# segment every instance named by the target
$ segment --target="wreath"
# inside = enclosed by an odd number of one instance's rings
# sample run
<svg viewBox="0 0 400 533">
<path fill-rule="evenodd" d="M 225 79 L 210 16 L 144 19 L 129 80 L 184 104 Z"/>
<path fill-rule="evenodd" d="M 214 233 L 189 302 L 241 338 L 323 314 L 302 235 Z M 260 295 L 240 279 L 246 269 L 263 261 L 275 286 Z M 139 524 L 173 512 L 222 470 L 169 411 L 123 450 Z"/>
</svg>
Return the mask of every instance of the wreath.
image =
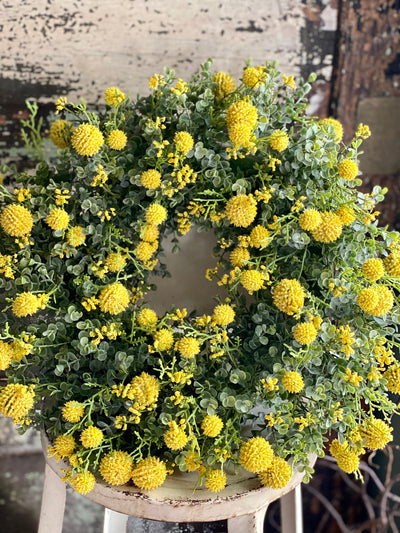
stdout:
<svg viewBox="0 0 400 533">
<path fill-rule="evenodd" d="M 288 483 L 294 467 L 304 472 L 307 481 L 313 471 L 308 462 L 310 452 L 322 457 L 328 448 L 344 472 L 359 474 L 359 457 L 367 449 L 380 449 L 393 439 L 390 417 L 397 409 L 391 395 L 400 393 L 400 367 L 394 355 L 398 345 L 400 253 L 398 233 L 379 226 L 374 204 L 382 201 L 386 191 L 377 186 L 369 193 L 360 192 L 359 146 L 370 134 L 368 126 L 360 124 L 349 144 L 342 143 L 342 125 L 336 120 L 307 116 L 307 95 L 315 76 L 297 86 L 292 76 L 281 75 L 273 61 L 257 67 L 246 65 L 239 84 L 229 74 L 213 71 L 210 59 L 187 84 L 169 69 L 150 79 L 151 95 L 132 100 L 116 86 L 105 90 L 105 106 L 98 112 L 89 111 L 84 101 L 74 105 L 61 96 L 56 103 L 56 114 L 63 114 L 50 125 L 49 137 L 59 149 L 47 162 L 41 159 L 32 173 L 3 167 L 7 185 L 1 185 L 0 287 L 3 312 L 0 319 L 0 369 L 6 371 L 8 383 L 0 389 L 0 413 L 13 418 L 22 432 L 32 425 L 45 430 L 51 443 L 48 453 L 69 463 L 65 478 L 80 494 L 92 490 L 97 476 L 110 485 L 134 484 L 145 491 L 159 487 L 174 469 L 199 473 L 199 482 L 215 493 L 225 488 L 227 470 L 240 466 L 259 475 L 261 484 L 279 489 Z M 146 295 L 155 288 L 148 276 L 168 276 L 163 259 L 163 238 L 170 235 L 178 249 L 180 236 L 190 231 L 213 232 L 218 240 L 206 274 L 225 290 L 209 314 L 200 316 L 193 310 L 174 308 L 160 316 L 146 301 Z M 30 102 L 32 118 L 24 123 L 24 138 L 30 150 L 42 155 L 36 106 Z"/>
</svg>

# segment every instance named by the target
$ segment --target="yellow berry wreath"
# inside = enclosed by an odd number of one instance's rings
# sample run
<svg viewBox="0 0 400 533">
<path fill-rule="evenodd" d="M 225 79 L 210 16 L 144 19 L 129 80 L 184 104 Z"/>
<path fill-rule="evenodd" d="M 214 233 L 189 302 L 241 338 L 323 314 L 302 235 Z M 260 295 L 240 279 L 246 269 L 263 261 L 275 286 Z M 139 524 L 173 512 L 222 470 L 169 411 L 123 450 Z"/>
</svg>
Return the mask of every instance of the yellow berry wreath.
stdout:
<svg viewBox="0 0 400 533">
<path fill-rule="evenodd" d="M 8 382 L 0 391 L 0 412 L 22 426 L 44 427 L 51 441 L 50 454 L 70 464 L 66 479 L 82 494 L 92 490 L 97 475 L 112 486 L 132 482 L 146 491 L 161 485 L 174 466 L 184 471 L 198 471 L 207 488 L 218 493 L 226 484 L 225 467 L 239 465 L 260 476 L 260 482 L 279 489 L 290 480 L 292 466 L 305 468 L 307 480 L 312 472 L 307 461 L 309 452 L 324 455 L 328 435 L 336 435 L 330 450 L 346 473 L 358 470 L 359 455 L 367 448 L 382 448 L 392 439 L 389 417 L 397 409 L 388 392 L 400 393 L 400 367 L 393 354 L 398 342 L 400 254 L 399 233 L 378 226 L 375 207 L 385 193 L 377 186 L 368 195 L 359 191 L 358 148 L 370 130 L 362 123 L 348 145 L 342 142 L 342 126 L 334 119 L 321 120 L 305 115 L 310 80 L 296 87 L 293 77 L 281 76 L 273 63 L 245 69 L 239 85 L 229 74 L 212 71 L 209 60 L 187 84 L 168 69 L 150 79 L 151 94 L 133 101 L 115 86 L 105 90 L 105 109 L 98 113 L 88 112 L 85 103 L 71 104 L 62 96 L 55 107 L 66 116 L 50 125 L 50 138 L 60 150 L 50 162 L 40 161 L 34 173 L 12 174 L 3 168 L 11 186 L 1 186 L 0 284 L 3 310 L 0 321 L 0 369 L 7 372 Z M 206 275 L 226 290 L 209 314 L 198 316 L 194 310 L 174 309 L 160 315 L 146 303 L 150 274 L 167 275 L 162 261 L 163 238 L 169 235 L 178 240 L 191 229 L 214 232 L 218 241 Z M 241 429 L 251 422 L 253 435 L 245 437 Z"/>
</svg>

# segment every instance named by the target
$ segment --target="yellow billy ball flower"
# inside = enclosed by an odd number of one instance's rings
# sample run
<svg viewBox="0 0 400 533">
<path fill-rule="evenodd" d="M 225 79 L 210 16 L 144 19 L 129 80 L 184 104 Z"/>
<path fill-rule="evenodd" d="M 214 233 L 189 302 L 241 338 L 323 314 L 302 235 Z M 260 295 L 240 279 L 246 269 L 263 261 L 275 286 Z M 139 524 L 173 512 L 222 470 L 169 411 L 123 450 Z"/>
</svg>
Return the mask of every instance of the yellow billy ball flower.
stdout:
<svg viewBox="0 0 400 533">
<path fill-rule="evenodd" d="M 116 129 L 111 131 L 110 132 L 107 139 L 107 143 L 108 145 L 111 149 L 119 151 L 124 149 L 127 143 L 127 136 L 122 130 Z"/>
<path fill-rule="evenodd" d="M 265 68 L 262 65 L 257 67 L 249 67 L 245 69 L 242 78 L 243 84 L 250 88 L 258 88 L 261 84 L 265 82 L 266 78 Z"/>
<path fill-rule="evenodd" d="M 143 241 L 150 242 L 154 242 L 158 240 L 159 235 L 159 231 L 157 226 L 153 224 L 145 224 L 141 231 L 140 237 Z"/>
<path fill-rule="evenodd" d="M 104 91 L 104 95 L 106 104 L 111 106 L 116 107 L 125 99 L 125 93 L 121 92 L 119 88 L 115 87 L 109 87 Z"/>
<path fill-rule="evenodd" d="M 57 437 L 52 448 L 56 456 L 57 460 L 63 457 L 68 457 L 73 454 L 76 444 L 76 443 L 72 435 L 62 435 Z"/>
<path fill-rule="evenodd" d="M 256 270 L 243 270 L 240 281 L 241 285 L 248 291 L 250 295 L 259 290 L 265 288 L 264 283 L 265 279 L 262 273 Z"/>
<path fill-rule="evenodd" d="M 199 456 L 197 452 L 191 451 L 186 455 L 184 461 L 185 459 L 186 470 L 189 472 L 193 472 L 197 470 L 202 466 L 202 462 L 200 461 Z"/>
<path fill-rule="evenodd" d="M 327 243 L 332 242 L 338 239 L 342 233 L 343 225 L 340 218 L 334 213 L 329 211 L 321 213 L 321 222 L 316 229 L 312 231 L 312 235 L 316 241 Z"/>
<path fill-rule="evenodd" d="M 229 324 L 234 321 L 235 317 L 235 312 L 231 305 L 226 304 L 222 304 L 214 307 L 212 318 L 215 323 L 222 326 L 225 326 Z"/>
<path fill-rule="evenodd" d="M 305 292 L 301 284 L 295 279 L 283 279 L 277 285 L 273 293 L 273 301 L 276 307 L 287 314 L 292 315 L 300 311 L 304 304 Z"/>
<path fill-rule="evenodd" d="M 373 287 L 364 289 L 360 292 L 357 298 L 357 304 L 366 312 L 374 316 L 384 316 L 393 308 L 394 300 L 393 292 L 387 287 L 383 285 L 378 285 Z"/>
<path fill-rule="evenodd" d="M 293 393 L 297 393 L 301 391 L 304 387 L 304 382 L 302 377 L 300 373 L 296 371 L 287 371 L 284 375 L 282 379 L 282 383 L 284 387 L 288 392 Z"/>
<path fill-rule="evenodd" d="M 69 401 L 63 406 L 62 411 L 62 417 L 69 422 L 76 423 L 80 421 L 83 416 L 84 412 L 84 405 L 77 401 Z"/>
<path fill-rule="evenodd" d="M 390 276 L 400 277 L 400 254 L 398 251 L 394 251 L 383 260 L 384 266 L 386 273 Z"/>
<path fill-rule="evenodd" d="M 140 461 L 134 468 L 132 474 L 132 480 L 136 486 L 143 490 L 152 490 L 162 485 L 166 479 L 167 473 L 165 463 L 158 458 L 150 456 Z"/>
<path fill-rule="evenodd" d="M 69 146 L 70 142 L 71 134 L 71 126 L 72 128 L 71 122 L 64 120 L 56 120 L 51 124 L 49 132 L 49 136 L 52 142 L 59 148 L 63 149 Z"/>
<path fill-rule="evenodd" d="M 160 389 L 159 381 L 154 377 L 143 371 L 139 376 L 135 376 L 131 381 L 127 395 L 127 397 L 135 402 L 135 406 L 140 410 L 143 410 L 154 405 L 157 401 L 159 395 Z"/>
<path fill-rule="evenodd" d="M 165 350 L 169 350 L 172 346 L 174 342 L 174 340 L 173 335 L 171 331 L 165 328 L 163 328 L 156 332 L 154 336 L 154 345 L 156 349 L 161 351 Z"/>
<path fill-rule="evenodd" d="M 355 452 L 349 449 L 343 451 L 335 457 L 338 465 L 340 469 L 349 474 L 353 473 L 355 471 L 359 468 L 359 456 Z"/>
<path fill-rule="evenodd" d="M 104 263 L 107 268 L 109 272 L 117 272 L 121 270 L 125 267 L 126 263 L 126 256 L 120 252 L 114 252 L 109 254 L 106 258 Z"/>
<path fill-rule="evenodd" d="M 5 370 L 10 366 L 13 359 L 13 351 L 11 345 L 2 341 L 0 341 L 0 370 Z"/>
<path fill-rule="evenodd" d="M 301 228 L 307 231 L 313 231 L 321 224 L 322 220 L 320 212 L 318 210 L 310 208 L 306 210 L 300 215 L 299 220 L 299 224 Z"/>
<path fill-rule="evenodd" d="M 396 394 L 400 394 L 400 369 L 399 365 L 391 364 L 383 374 L 383 378 L 387 380 L 386 386 L 389 391 Z"/>
<path fill-rule="evenodd" d="M 379 298 L 378 300 L 378 295 L 374 287 L 367 287 L 369 288 L 362 289 L 358 295 L 356 301 L 358 305 L 364 312 L 371 313 L 375 309 L 378 304 Z"/>
<path fill-rule="evenodd" d="M 161 183 L 161 175 L 159 171 L 154 169 L 149 169 L 141 174 L 141 178 L 140 179 L 142 186 L 146 188 L 147 189 L 151 190 L 155 189 L 159 187 Z"/>
<path fill-rule="evenodd" d="M 149 309 L 145 308 L 140 311 L 137 317 L 138 324 L 142 327 L 152 327 L 156 325 L 157 321 L 157 314 L 151 309 Z"/>
<path fill-rule="evenodd" d="M 292 476 L 292 468 L 290 464 L 282 458 L 274 456 L 271 463 L 270 467 L 264 471 L 259 473 L 259 478 L 262 484 L 262 485 L 276 489 L 284 488 L 289 482 Z"/>
<path fill-rule="evenodd" d="M 239 194 L 239 195 L 233 197 L 227 202 L 225 210 L 230 223 L 237 227 L 248 227 L 254 220 L 257 214 L 257 203 L 255 199 L 252 195 Z"/>
<path fill-rule="evenodd" d="M 21 361 L 22 357 L 26 356 L 26 355 L 30 354 L 31 350 L 33 347 L 32 345 L 23 341 L 19 340 L 15 340 L 9 345 L 10 347 L 12 356 L 12 360 L 19 361 Z M 1 353 L 1 348 L 0 351 Z"/>
<path fill-rule="evenodd" d="M 334 439 L 330 444 L 330 452 L 332 456 L 336 458 L 348 445 L 346 441 L 342 444 L 339 443 L 338 439 Z"/>
<path fill-rule="evenodd" d="M 194 142 L 193 138 L 192 137 L 189 133 L 184 131 L 181 131 L 174 134 L 174 142 L 178 151 L 185 155 L 193 148 Z"/>
<path fill-rule="evenodd" d="M 393 440 L 392 431 L 394 430 L 382 420 L 371 417 L 370 419 L 366 420 L 362 426 L 359 429 L 361 437 L 365 440 L 365 444 L 368 448 L 373 449 L 383 449 L 387 443 Z"/>
<path fill-rule="evenodd" d="M 321 126 L 322 125 L 329 124 L 333 126 L 335 135 L 335 139 L 334 139 L 336 144 L 340 143 L 343 137 L 343 128 L 341 123 L 337 120 L 333 118 L 326 118 L 320 121 Z"/>
<path fill-rule="evenodd" d="M 0 392 L 0 413 L 7 417 L 11 417 L 17 422 L 21 421 L 22 422 L 34 405 L 34 393 L 32 388 L 21 384 L 7 384 Z"/>
<path fill-rule="evenodd" d="M 94 426 L 89 426 L 82 432 L 80 438 L 82 445 L 86 448 L 96 448 L 102 441 L 104 437 L 103 432 L 98 428 Z"/>
<path fill-rule="evenodd" d="M 317 331 L 313 323 L 309 322 L 299 323 L 294 329 L 293 332 L 295 340 L 302 345 L 306 345 L 311 344 L 315 340 L 317 335 Z"/>
<path fill-rule="evenodd" d="M 226 113 L 226 120 L 228 128 L 229 137 L 231 138 L 229 131 L 233 126 L 238 125 L 245 130 L 250 134 L 257 124 L 258 117 L 257 108 L 249 103 L 248 99 L 242 99 L 230 105 Z M 235 142 L 232 138 L 233 142 Z"/>
<path fill-rule="evenodd" d="M 234 79 L 231 75 L 221 71 L 214 74 L 212 81 L 216 83 L 216 87 L 213 88 L 214 95 L 218 98 L 223 98 L 233 92 L 236 88 Z"/>
<path fill-rule="evenodd" d="M 114 451 L 105 455 L 101 460 L 99 469 L 101 475 L 106 482 L 111 485 L 122 485 L 128 482 L 132 476 L 133 466 L 133 460 L 126 451 Z"/>
<path fill-rule="evenodd" d="M 40 306 L 40 302 L 37 296 L 30 292 L 25 292 L 18 295 L 15 299 L 12 305 L 12 310 L 15 316 L 20 317 L 24 317 L 32 315 L 38 311 Z"/>
<path fill-rule="evenodd" d="M 157 249 L 158 248 L 154 246 L 154 243 L 150 243 L 145 241 L 140 241 L 142 242 L 139 242 L 134 251 L 134 252 L 136 256 L 140 261 L 145 262 L 149 261 L 152 257 L 154 253 Z"/>
<path fill-rule="evenodd" d="M 183 428 L 181 427 L 174 421 L 169 423 L 169 428 L 164 434 L 164 439 L 166 446 L 172 450 L 179 450 L 183 448 L 186 444 L 188 442 L 188 438 Z"/>
<path fill-rule="evenodd" d="M 63 230 L 67 228 L 70 220 L 68 213 L 64 209 L 60 208 L 52 208 L 50 212 L 45 221 L 50 228 L 57 231 Z"/>
<path fill-rule="evenodd" d="M 250 472 L 258 473 L 266 470 L 271 466 L 273 457 L 273 451 L 269 442 L 265 439 L 261 437 L 254 437 L 243 443 L 240 450 L 240 462 L 243 467 Z"/>
<path fill-rule="evenodd" d="M 262 226 L 260 225 L 256 225 L 252 230 L 250 234 L 250 244 L 252 247 L 261 248 L 265 247 L 268 243 L 270 234 L 268 230 Z"/>
<path fill-rule="evenodd" d="M 176 347 L 179 353 L 185 358 L 189 359 L 195 357 L 200 351 L 200 346 L 198 340 L 192 337 L 183 337 L 176 343 Z"/>
<path fill-rule="evenodd" d="M 203 420 L 201 427 L 204 434 L 209 437 L 217 437 L 220 433 L 224 425 L 222 419 L 217 415 L 207 415 Z"/>
<path fill-rule="evenodd" d="M 370 258 L 365 261 L 362 265 L 362 272 L 365 278 L 370 281 L 376 281 L 382 277 L 385 273 L 383 261 L 378 258 Z"/>
<path fill-rule="evenodd" d="M 211 470 L 207 475 L 205 480 L 205 484 L 206 488 L 212 492 L 219 492 L 225 488 L 226 484 L 226 474 L 218 470 Z"/>
<path fill-rule="evenodd" d="M 230 254 L 230 260 L 233 266 L 238 267 L 243 267 L 246 263 L 246 262 L 250 260 L 250 254 L 247 248 L 241 247 L 239 246 L 234 249 Z"/>
<path fill-rule="evenodd" d="M 31 213 L 23 206 L 16 204 L 11 204 L 4 209 L 0 217 L 0 224 L 5 232 L 9 235 L 15 237 L 21 237 L 27 235 L 31 232 L 33 225 L 33 219 Z"/>
<path fill-rule="evenodd" d="M 153 203 L 147 208 L 145 216 L 146 222 L 147 222 L 156 226 L 161 225 L 167 218 L 167 210 L 162 205 L 157 203 Z"/>
<path fill-rule="evenodd" d="M 99 152 L 100 149 L 104 142 L 104 138 L 100 130 L 96 126 L 89 124 L 82 124 L 74 130 L 72 135 L 71 142 L 73 147 L 79 155 L 88 156 L 92 156 Z"/>
<path fill-rule="evenodd" d="M 286 132 L 278 129 L 271 133 L 268 139 L 269 141 L 270 146 L 275 150 L 280 152 L 284 151 L 287 147 L 289 143 L 289 138 Z"/>
<path fill-rule="evenodd" d="M 340 161 L 338 165 L 338 170 L 339 176 L 346 180 L 351 180 L 355 178 L 358 174 L 359 168 L 358 170 L 358 166 L 353 160 L 349 159 L 345 159 L 341 161 Z"/>
<path fill-rule="evenodd" d="M 342 206 L 335 211 L 335 213 L 340 219 L 343 226 L 346 226 L 352 224 L 356 218 L 355 215 L 354 209 L 348 206 Z"/>
<path fill-rule="evenodd" d="M 66 236 L 68 244 L 71 246 L 76 247 L 80 246 L 84 244 L 86 239 L 86 236 L 83 232 L 83 228 L 79 226 L 72 226 L 68 231 Z"/>
<path fill-rule="evenodd" d="M 130 299 L 128 290 L 119 282 L 116 282 L 103 288 L 100 293 L 99 298 L 99 306 L 101 311 L 116 315 L 126 310 L 129 304 Z"/>
<path fill-rule="evenodd" d="M 90 472 L 79 472 L 74 478 L 70 479 L 70 482 L 75 491 L 83 495 L 89 493 L 94 488 L 96 480 L 94 475 Z"/>
</svg>

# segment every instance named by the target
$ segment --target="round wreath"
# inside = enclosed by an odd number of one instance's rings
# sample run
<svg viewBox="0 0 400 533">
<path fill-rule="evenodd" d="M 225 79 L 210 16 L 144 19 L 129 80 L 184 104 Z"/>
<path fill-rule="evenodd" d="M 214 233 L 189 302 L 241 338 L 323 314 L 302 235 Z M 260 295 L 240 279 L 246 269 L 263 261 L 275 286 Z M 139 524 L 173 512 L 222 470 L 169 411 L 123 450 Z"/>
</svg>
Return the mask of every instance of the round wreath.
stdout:
<svg viewBox="0 0 400 533">
<path fill-rule="evenodd" d="M 37 164 L 35 173 L 14 174 L 13 188 L 1 186 L 1 228 L 0 283 L 2 294 L 0 369 L 7 371 L 8 383 L 0 390 L 0 412 L 13 418 L 24 430 L 32 424 L 45 430 L 51 441 L 50 454 L 70 462 L 65 478 L 81 494 L 92 490 L 97 475 L 113 486 L 131 481 L 143 490 L 158 487 L 175 467 L 185 471 L 198 471 L 207 488 L 218 493 L 226 484 L 226 468 L 237 464 L 259 475 L 262 483 L 279 489 L 289 482 L 293 465 L 311 475 L 308 453 L 324 454 L 331 439 L 330 451 L 345 472 L 358 472 L 359 456 L 367 448 L 382 448 L 392 439 L 389 417 L 397 409 L 389 393 L 400 393 L 400 367 L 396 360 L 400 260 L 399 233 L 378 227 L 375 203 L 382 201 L 384 192 L 377 186 L 368 195 L 359 191 L 358 148 L 370 130 L 362 123 L 349 144 L 342 143 L 342 128 L 339 121 L 306 116 L 307 95 L 313 76 L 297 88 L 292 76 L 281 75 L 273 62 L 259 67 L 246 66 L 239 86 L 227 73 L 211 71 L 211 60 L 186 84 L 169 69 L 150 79 L 151 95 L 132 101 L 115 86 L 105 90 L 105 111 L 89 113 L 84 102 L 72 104 L 62 97 L 56 102 L 57 112 L 66 114 L 50 126 L 50 138 L 59 149 L 57 159 Z M 193 227 L 192 231 L 213 231 L 218 240 L 205 277 L 216 280 L 227 292 L 215 302 L 212 314 L 197 316 L 195 310 L 173 309 L 160 316 L 146 302 L 150 274 L 168 275 L 162 262 L 163 236 L 172 235 L 176 242 Z M 31 122 L 32 141 L 38 138 Z"/>
</svg>

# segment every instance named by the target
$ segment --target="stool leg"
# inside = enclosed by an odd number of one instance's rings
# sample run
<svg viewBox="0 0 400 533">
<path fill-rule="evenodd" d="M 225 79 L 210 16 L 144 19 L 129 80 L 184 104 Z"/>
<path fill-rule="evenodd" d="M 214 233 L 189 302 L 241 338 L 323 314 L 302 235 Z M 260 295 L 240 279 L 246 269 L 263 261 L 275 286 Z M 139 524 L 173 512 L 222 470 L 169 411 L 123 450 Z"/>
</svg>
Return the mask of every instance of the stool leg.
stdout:
<svg viewBox="0 0 400 533">
<path fill-rule="evenodd" d="M 282 533 L 303 533 L 303 521 L 302 508 L 301 485 L 298 486 L 280 499 Z"/>
<path fill-rule="evenodd" d="M 228 518 L 228 533 L 263 533 L 264 527 L 264 522 L 267 506 L 251 514 L 232 518 Z"/>
<path fill-rule="evenodd" d="M 105 508 L 104 521 L 103 529 L 103 533 L 126 533 L 127 530 L 128 516 L 118 512 Z"/>
<path fill-rule="evenodd" d="M 66 488 L 65 484 L 53 470 L 46 464 L 45 469 L 45 474 L 39 524 L 38 533 L 62 533 L 63 520 L 64 514 L 66 494 Z"/>
</svg>

